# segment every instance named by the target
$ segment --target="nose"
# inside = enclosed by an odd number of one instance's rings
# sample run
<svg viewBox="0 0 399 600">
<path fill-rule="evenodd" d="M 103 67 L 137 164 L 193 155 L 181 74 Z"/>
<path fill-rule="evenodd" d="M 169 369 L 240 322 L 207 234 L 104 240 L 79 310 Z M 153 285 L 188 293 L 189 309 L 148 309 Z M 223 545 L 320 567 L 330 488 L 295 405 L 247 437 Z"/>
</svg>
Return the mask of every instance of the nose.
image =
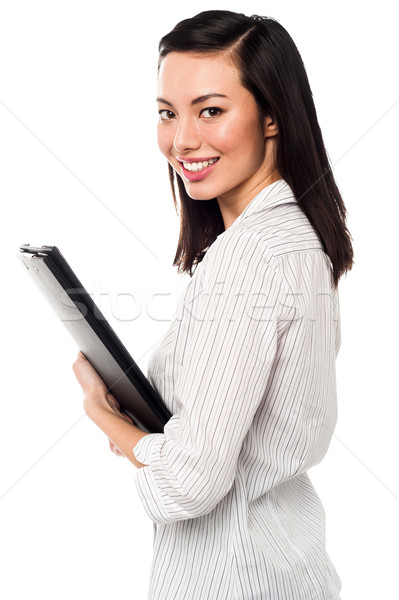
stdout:
<svg viewBox="0 0 399 600">
<path fill-rule="evenodd" d="M 201 145 L 201 139 L 198 127 L 194 119 L 188 118 L 182 118 L 178 121 L 178 125 L 175 134 L 173 145 L 176 151 L 180 153 L 184 153 L 188 151 L 198 149 Z"/>
</svg>

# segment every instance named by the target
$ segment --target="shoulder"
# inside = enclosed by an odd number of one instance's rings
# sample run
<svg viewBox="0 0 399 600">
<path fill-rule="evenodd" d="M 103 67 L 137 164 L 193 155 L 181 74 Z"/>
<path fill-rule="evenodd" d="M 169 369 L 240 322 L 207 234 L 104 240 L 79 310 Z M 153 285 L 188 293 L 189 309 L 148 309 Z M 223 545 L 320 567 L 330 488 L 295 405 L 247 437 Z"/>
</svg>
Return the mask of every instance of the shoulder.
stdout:
<svg viewBox="0 0 399 600">
<path fill-rule="evenodd" d="M 294 282 L 301 281 L 303 285 L 308 286 L 307 278 L 312 279 L 317 271 L 325 271 L 323 278 L 328 283 L 331 270 L 323 247 L 319 238 L 306 217 L 298 206 L 294 204 L 287 212 L 287 207 L 277 206 L 268 212 L 267 218 L 262 221 L 259 213 L 254 221 L 247 219 L 237 227 L 233 226 L 221 234 L 209 248 L 200 266 L 204 283 L 206 281 L 236 277 L 245 278 L 248 283 L 255 277 L 262 280 L 273 279 L 273 285 L 279 284 L 284 293 L 292 293 Z"/>
<path fill-rule="evenodd" d="M 200 266 L 200 277 L 205 287 L 216 282 L 228 282 L 233 288 L 250 286 L 262 283 L 266 288 L 268 284 L 283 288 L 285 293 L 288 285 L 277 261 L 267 242 L 267 238 L 259 232 L 246 228 L 236 228 L 227 230 L 221 234 L 209 248 Z"/>
<path fill-rule="evenodd" d="M 213 267 L 213 266 L 227 263 L 231 266 L 238 266 L 252 258 L 262 259 L 266 263 L 272 259 L 272 254 L 265 238 L 259 232 L 246 228 L 238 228 L 227 230 L 218 236 L 207 252 L 204 259 L 204 266 Z"/>
<path fill-rule="evenodd" d="M 259 244 L 268 248 L 269 254 L 277 258 L 284 254 L 317 249 L 323 249 L 322 243 L 317 233 L 304 213 L 302 209 L 298 204 L 291 203 L 289 204 L 281 204 L 270 208 L 256 215 L 252 215 L 246 222 L 241 224 L 241 228 L 258 240 Z"/>
</svg>

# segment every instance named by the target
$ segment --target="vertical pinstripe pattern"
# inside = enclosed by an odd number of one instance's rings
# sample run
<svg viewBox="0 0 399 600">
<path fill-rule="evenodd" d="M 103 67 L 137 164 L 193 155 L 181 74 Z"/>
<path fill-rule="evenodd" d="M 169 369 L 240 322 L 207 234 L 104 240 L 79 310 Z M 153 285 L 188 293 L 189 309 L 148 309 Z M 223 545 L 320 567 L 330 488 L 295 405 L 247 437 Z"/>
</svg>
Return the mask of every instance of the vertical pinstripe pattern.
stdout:
<svg viewBox="0 0 399 600">
<path fill-rule="evenodd" d="M 161 434 L 146 435 L 134 448 L 135 457 L 147 466 L 137 471 L 136 485 L 145 509 L 154 524 L 154 554 L 148 599 L 152 600 L 338 600 L 341 581 L 325 549 L 325 512 L 306 471 L 322 460 L 328 448 L 337 417 L 335 360 L 340 344 L 339 299 L 332 285 L 331 266 L 319 240 L 285 180 L 278 180 L 256 196 L 230 228 L 217 237 L 191 279 L 167 333 L 152 356 L 148 375 L 173 414 Z"/>
</svg>

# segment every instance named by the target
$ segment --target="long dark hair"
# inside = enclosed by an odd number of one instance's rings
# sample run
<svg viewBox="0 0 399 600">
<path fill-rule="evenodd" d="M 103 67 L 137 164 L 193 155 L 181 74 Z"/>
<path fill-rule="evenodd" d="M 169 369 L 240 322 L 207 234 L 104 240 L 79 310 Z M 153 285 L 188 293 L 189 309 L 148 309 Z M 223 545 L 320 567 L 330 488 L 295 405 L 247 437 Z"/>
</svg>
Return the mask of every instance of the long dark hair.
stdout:
<svg viewBox="0 0 399 600">
<path fill-rule="evenodd" d="M 346 208 L 333 176 L 317 117 L 310 86 L 303 62 L 294 42 L 286 30 L 275 19 L 254 15 L 249 17 L 242 14 L 228 11 L 215 10 L 202 12 L 192 18 L 181 21 L 173 30 L 162 38 L 159 45 L 159 65 L 167 54 L 173 51 L 181 52 L 192 51 L 203 53 L 229 51 L 240 73 L 242 84 L 252 93 L 262 116 L 271 115 L 278 125 L 276 168 L 280 175 L 291 187 L 299 205 L 316 231 L 331 262 L 334 284 L 337 288 L 339 278 L 353 266 L 353 251 L 350 234 L 346 226 Z M 223 219 L 216 199 L 204 201 L 191 199 L 186 192 L 183 181 L 169 164 L 169 172 L 174 201 L 177 209 L 175 181 L 176 176 L 180 198 L 180 234 L 174 262 L 181 272 L 193 273 L 193 269 L 202 259 L 207 249 L 224 229 Z"/>
</svg>

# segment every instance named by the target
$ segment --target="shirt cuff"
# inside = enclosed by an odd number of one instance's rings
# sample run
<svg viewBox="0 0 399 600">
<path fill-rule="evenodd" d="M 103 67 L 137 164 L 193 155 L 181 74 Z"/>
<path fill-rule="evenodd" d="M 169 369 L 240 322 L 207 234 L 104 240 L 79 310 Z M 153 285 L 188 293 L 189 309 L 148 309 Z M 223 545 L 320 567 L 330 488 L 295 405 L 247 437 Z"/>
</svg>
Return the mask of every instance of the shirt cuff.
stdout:
<svg viewBox="0 0 399 600">
<path fill-rule="evenodd" d="M 137 444 L 133 447 L 133 453 L 136 459 L 143 464 L 148 465 L 151 463 L 151 458 L 153 451 L 159 449 L 163 442 L 165 437 L 164 434 L 158 433 L 154 434 L 149 434 L 142 437 Z"/>
<path fill-rule="evenodd" d="M 143 464 L 148 465 L 137 470 L 135 483 L 140 498 L 145 510 L 153 522 L 161 524 L 170 523 L 170 517 L 163 507 L 165 500 L 165 496 L 156 484 L 156 478 L 151 463 L 156 464 L 159 460 L 161 449 L 165 441 L 165 435 L 161 433 L 149 434 L 140 439 L 138 443 L 133 447 L 133 452 L 137 460 Z"/>
</svg>

